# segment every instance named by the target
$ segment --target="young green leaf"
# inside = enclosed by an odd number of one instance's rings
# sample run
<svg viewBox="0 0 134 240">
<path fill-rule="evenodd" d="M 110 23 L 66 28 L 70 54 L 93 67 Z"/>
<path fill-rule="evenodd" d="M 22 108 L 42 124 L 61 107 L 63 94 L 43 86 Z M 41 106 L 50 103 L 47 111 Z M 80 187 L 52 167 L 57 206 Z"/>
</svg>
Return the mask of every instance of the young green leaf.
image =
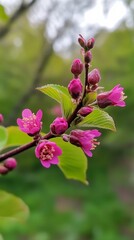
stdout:
<svg viewBox="0 0 134 240">
<path fill-rule="evenodd" d="M 61 104 L 62 109 L 64 117 L 68 118 L 71 114 L 73 111 L 75 107 L 76 106 L 72 103 L 71 98 L 68 92 L 68 89 L 65 87 L 59 85 L 53 84 L 49 84 L 42 87 L 38 88 L 36 88 L 45 94 L 52 98 Z"/>
<path fill-rule="evenodd" d="M 6 128 L 2 126 L 0 126 L 0 150 L 6 145 L 8 137 L 8 133 Z"/>
<path fill-rule="evenodd" d="M 32 141 L 32 138 L 30 137 L 26 134 L 21 131 L 20 130 L 17 126 L 11 126 L 6 128 L 8 136 L 7 139 L 6 143 L 4 147 L 5 148 L 16 146 L 17 146 L 28 143 L 28 142 Z"/>
<path fill-rule="evenodd" d="M 99 109 L 94 109 L 94 111 L 90 114 L 85 117 L 81 122 L 77 124 L 77 126 L 84 127 L 94 127 L 108 129 L 114 131 L 116 131 L 116 129 L 114 121 L 112 117 L 106 112 Z"/>
<path fill-rule="evenodd" d="M 2 190 L 0 190 L 0 227 L 2 224 L 2 226 L 6 224 L 8 225 L 8 224 L 16 222 L 25 222 L 29 215 L 29 210 L 27 205 L 19 198 L 13 195 Z"/>
<path fill-rule="evenodd" d="M 62 150 L 62 154 L 63 155 L 59 156 L 60 161 L 59 166 L 62 171 L 66 177 L 66 178 L 73 179 L 80 181 L 86 184 L 88 184 L 87 180 L 86 179 L 87 161 L 87 159 L 81 148 L 75 146 L 69 143 L 65 142 L 60 138 L 56 138 L 51 141 L 54 141 Z"/>
</svg>

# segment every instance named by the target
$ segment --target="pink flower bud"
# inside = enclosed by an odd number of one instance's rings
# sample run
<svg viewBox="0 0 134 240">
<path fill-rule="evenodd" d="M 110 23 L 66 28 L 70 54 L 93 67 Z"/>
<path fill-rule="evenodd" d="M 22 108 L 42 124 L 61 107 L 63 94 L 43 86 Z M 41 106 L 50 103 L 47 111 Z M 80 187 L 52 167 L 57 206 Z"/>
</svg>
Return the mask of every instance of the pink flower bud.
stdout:
<svg viewBox="0 0 134 240">
<path fill-rule="evenodd" d="M 83 87 L 83 86 L 80 79 L 78 78 L 76 79 L 72 79 L 69 84 L 68 86 L 68 90 L 70 94 L 72 97 L 72 98 L 77 99 L 79 98 L 82 93 Z"/>
<path fill-rule="evenodd" d="M 78 115 L 79 114 L 84 117 L 91 113 L 93 111 L 93 107 L 89 107 L 87 106 L 88 107 L 83 107 L 78 111 Z"/>
<path fill-rule="evenodd" d="M 98 69 L 93 69 L 88 75 L 88 83 L 93 85 L 97 84 L 100 80 L 101 78 L 100 73 Z"/>
<path fill-rule="evenodd" d="M 87 51 L 84 56 L 85 62 L 86 63 L 90 63 L 92 59 L 92 55 L 91 51 Z"/>
<path fill-rule="evenodd" d="M 1 124 L 4 120 L 3 116 L 4 115 L 0 114 L 0 122 Z"/>
<path fill-rule="evenodd" d="M 78 41 L 81 47 L 85 49 L 86 47 L 86 40 L 82 37 L 83 36 L 79 34 L 79 36 Z"/>
<path fill-rule="evenodd" d="M 126 106 L 126 102 L 125 104 L 124 99 L 127 97 L 125 96 L 124 95 L 124 91 L 123 93 L 124 88 L 120 87 L 120 84 L 119 84 L 115 86 L 111 91 L 105 92 L 98 94 L 97 99 L 98 106 L 101 108 L 104 108 L 108 106 L 118 106 L 122 107 Z"/>
<path fill-rule="evenodd" d="M 80 59 L 75 59 L 72 64 L 71 68 L 71 72 L 76 76 L 78 76 L 80 73 L 81 75 L 81 73 L 83 69 L 83 64 Z"/>
<path fill-rule="evenodd" d="M 39 157 L 41 164 L 44 166 L 42 167 L 48 168 L 52 165 L 50 164 L 56 164 L 56 166 L 59 162 L 58 157 L 59 156 L 62 154 L 62 150 L 56 145 L 56 143 L 45 140 L 46 141 L 43 141 L 39 142 L 35 150 L 35 154 L 38 159 Z"/>
<path fill-rule="evenodd" d="M 94 38 L 90 38 L 87 42 L 87 46 L 88 50 L 92 49 L 94 47 L 95 39 Z"/>
<path fill-rule="evenodd" d="M 8 170 L 12 170 L 16 168 L 17 164 L 17 162 L 15 158 L 9 158 L 4 161 L 4 165 Z"/>
<path fill-rule="evenodd" d="M 80 130 L 72 130 L 70 134 L 70 143 L 82 148 L 82 149 L 85 153 L 87 156 L 92 157 L 92 153 L 91 150 L 94 150 L 97 144 L 98 146 L 99 142 L 96 141 L 96 137 L 98 137 L 102 134 L 97 130 L 95 129 L 93 130 L 84 130 L 86 131 Z"/>
<path fill-rule="evenodd" d="M 32 113 L 30 109 L 24 109 L 22 112 L 22 119 L 18 118 L 17 121 L 18 127 L 19 125 L 20 130 L 26 133 L 30 136 L 33 136 L 40 132 L 40 131 L 42 127 L 42 121 L 41 123 L 42 115 L 42 110 L 38 110 L 38 113 L 37 111 L 36 115 L 33 113 Z"/>
<path fill-rule="evenodd" d="M 9 170 L 4 166 L 2 165 L 0 165 L 0 174 L 2 175 L 7 174 Z"/>
<path fill-rule="evenodd" d="M 65 119 L 62 117 L 57 117 L 50 126 L 50 131 L 51 129 L 52 134 L 57 135 L 63 134 L 67 129 L 68 128 L 68 124 L 66 120 L 67 119 Z"/>
</svg>

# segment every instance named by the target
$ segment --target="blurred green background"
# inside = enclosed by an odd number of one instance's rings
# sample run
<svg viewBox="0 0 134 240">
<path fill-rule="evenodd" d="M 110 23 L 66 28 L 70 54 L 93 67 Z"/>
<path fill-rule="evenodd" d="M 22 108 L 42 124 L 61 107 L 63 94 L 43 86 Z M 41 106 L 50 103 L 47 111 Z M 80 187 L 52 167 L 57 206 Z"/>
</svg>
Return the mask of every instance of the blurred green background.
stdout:
<svg viewBox="0 0 134 240">
<path fill-rule="evenodd" d="M 134 152 L 134 44 L 134 23 L 133 19 L 134 5 L 134 1 L 102 1 L 101 4 L 103 8 L 105 17 L 108 16 L 113 3 L 120 2 L 127 8 L 127 16 L 118 22 L 118 24 L 111 31 L 107 28 L 96 25 L 91 21 L 89 16 L 89 21 L 83 26 L 85 12 L 93 7 L 96 1 L 43 1 L 39 0 L 29 1 L 7 1 L 0 1 L 0 111 L 4 116 L 6 126 L 11 125 L 16 125 L 16 118 L 21 116 L 22 109 L 29 108 L 36 112 L 38 108 L 43 109 L 43 129 L 46 133 L 49 129 L 49 125 L 55 117 L 52 110 L 55 105 L 55 102 L 36 90 L 34 88 L 50 83 L 58 83 L 67 86 L 72 77 L 70 70 L 70 64 L 74 58 L 81 58 L 80 49 L 77 43 L 77 39 L 79 32 L 85 37 L 90 37 L 95 36 L 96 40 L 95 46 L 92 52 L 93 54 L 92 68 L 99 68 L 102 77 L 101 86 L 105 86 L 105 90 L 109 90 L 119 83 L 125 88 L 125 93 L 128 97 L 126 101 L 126 108 L 108 108 L 107 110 L 115 120 L 117 132 L 113 133 L 109 131 L 102 131 L 101 144 L 94 153 L 93 158 L 88 159 L 88 166 L 87 178 L 90 184 L 86 186 L 78 182 L 67 180 L 60 171 L 58 167 L 52 166 L 49 170 L 42 167 L 35 157 L 33 150 L 28 150 L 27 152 L 17 156 L 18 166 L 16 170 L 5 176 L 0 178 L 0 188 L 21 197 L 26 202 L 30 209 L 30 217 L 26 223 L 7 226 L 0 228 L 0 239 L 13 240 L 128 240 L 134 239 L 134 164 L 133 160 Z M 118 15 L 120 15 L 120 9 L 118 9 Z"/>
</svg>

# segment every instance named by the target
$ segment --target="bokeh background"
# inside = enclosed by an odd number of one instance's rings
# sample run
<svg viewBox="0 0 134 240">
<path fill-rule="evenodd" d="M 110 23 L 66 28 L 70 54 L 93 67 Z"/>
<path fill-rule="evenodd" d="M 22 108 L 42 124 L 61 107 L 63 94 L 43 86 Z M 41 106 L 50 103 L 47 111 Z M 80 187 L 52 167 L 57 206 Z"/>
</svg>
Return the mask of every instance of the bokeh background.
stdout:
<svg viewBox="0 0 134 240">
<path fill-rule="evenodd" d="M 86 186 L 78 182 L 66 179 L 57 167 L 52 166 L 49 170 L 41 167 L 32 150 L 17 156 L 18 166 L 16 170 L 8 175 L 0 178 L 0 188 L 19 196 L 27 203 L 30 209 L 30 217 L 26 223 L 9 226 L 0 229 L 0 239 L 13 240 L 128 240 L 134 239 L 134 163 L 133 159 L 134 153 L 134 0 L 83 0 L 33 0 L 29 1 L 15 0 L 0 0 L 0 111 L 5 117 L 5 126 L 16 125 L 16 118 L 21 116 L 22 109 L 29 108 L 35 112 L 42 107 L 44 114 L 43 119 L 45 132 L 49 131 L 49 125 L 55 117 L 55 102 L 36 90 L 34 88 L 50 83 L 58 83 L 67 86 L 72 77 L 70 70 L 71 61 L 75 58 L 81 58 L 80 49 L 77 42 L 79 32 L 86 38 L 95 37 L 96 43 L 93 52 L 92 68 L 99 68 L 102 77 L 101 84 L 107 91 L 119 83 L 125 88 L 125 92 L 128 97 L 126 101 L 126 108 L 108 108 L 108 112 L 114 117 L 118 132 L 102 131 L 101 144 L 96 150 L 92 159 L 88 159 L 88 170 L 87 175 L 90 185 Z"/>
</svg>

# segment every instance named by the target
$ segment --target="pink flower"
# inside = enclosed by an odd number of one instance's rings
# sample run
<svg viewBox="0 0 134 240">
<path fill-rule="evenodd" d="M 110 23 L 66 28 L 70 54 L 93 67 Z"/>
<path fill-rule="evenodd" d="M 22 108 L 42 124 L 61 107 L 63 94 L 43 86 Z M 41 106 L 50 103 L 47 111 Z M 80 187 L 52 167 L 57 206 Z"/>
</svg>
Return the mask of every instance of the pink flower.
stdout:
<svg viewBox="0 0 134 240">
<path fill-rule="evenodd" d="M 50 126 L 50 131 L 51 129 L 52 134 L 57 135 L 63 134 L 67 129 L 68 127 L 68 123 L 65 118 L 61 117 L 57 117 Z"/>
<path fill-rule="evenodd" d="M 75 59 L 72 64 L 71 68 L 71 72 L 77 77 L 80 73 L 81 75 L 81 73 L 83 69 L 83 64 L 80 59 Z"/>
<path fill-rule="evenodd" d="M 77 99 L 79 98 L 82 93 L 83 86 L 80 79 L 78 78 L 76 79 L 72 79 L 69 84 L 68 86 L 68 90 L 70 94 L 72 97 L 72 98 Z"/>
<path fill-rule="evenodd" d="M 120 87 L 120 84 L 119 84 L 115 86 L 111 91 L 105 92 L 98 94 L 97 99 L 98 105 L 100 108 L 104 108 L 111 105 L 115 106 L 119 106 L 122 107 L 126 106 L 126 102 L 125 104 L 124 99 L 127 97 L 125 96 L 124 95 L 124 91 L 123 93 L 124 88 Z"/>
<path fill-rule="evenodd" d="M 80 108 L 79 112 L 78 110 L 78 114 L 79 114 L 84 117 L 91 113 L 93 111 L 93 107 L 90 107 L 89 106 L 85 107 Z"/>
<path fill-rule="evenodd" d="M 94 150 L 97 144 L 98 146 L 99 144 L 100 143 L 96 141 L 96 137 L 98 137 L 102 134 L 97 130 L 95 129 L 93 130 L 85 130 L 87 131 L 79 130 L 75 130 L 71 131 L 70 136 L 70 143 L 71 143 L 79 147 L 81 147 L 83 151 L 84 151 L 87 156 L 92 157 L 92 153 L 91 150 Z"/>
<path fill-rule="evenodd" d="M 101 78 L 100 73 L 98 69 L 93 69 L 88 75 L 88 83 L 93 85 L 97 84 L 100 80 Z"/>
<path fill-rule="evenodd" d="M 88 50 L 89 50 L 94 47 L 95 41 L 95 39 L 93 38 L 89 38 L 91 39 L 88 39 L 87 44 L 87 46 Z"/>
<path fill-rule="evenodd" d="M 53 142 L 51 142 L 47 140 L 39 142 L 36 148 L 35 149 L 35 153 L 36 157 L 40 159 L 41 163 L 45 168 L 49 168 L 51 164 L 57 164 L 59 163 L 58 158 L 58 156 L 62 154 L 62 150 Z"/>
<path fill-rule="evenodd" d="M 36 115 L 33 113 L 32 113 L 30 109 L 24 109 L 22 112 L 22 119 L 18 118 L 17 121 L 18 127 L 19 125 L 20 130 L 26 133 L 31 136 L 33 136 L 40 132 L 40 131 L 42 127 L 42 121 L 41 123 L 42 115 L 42 110 L 38 110 L 38 113 L 37 111 Z"/>
</svg>

